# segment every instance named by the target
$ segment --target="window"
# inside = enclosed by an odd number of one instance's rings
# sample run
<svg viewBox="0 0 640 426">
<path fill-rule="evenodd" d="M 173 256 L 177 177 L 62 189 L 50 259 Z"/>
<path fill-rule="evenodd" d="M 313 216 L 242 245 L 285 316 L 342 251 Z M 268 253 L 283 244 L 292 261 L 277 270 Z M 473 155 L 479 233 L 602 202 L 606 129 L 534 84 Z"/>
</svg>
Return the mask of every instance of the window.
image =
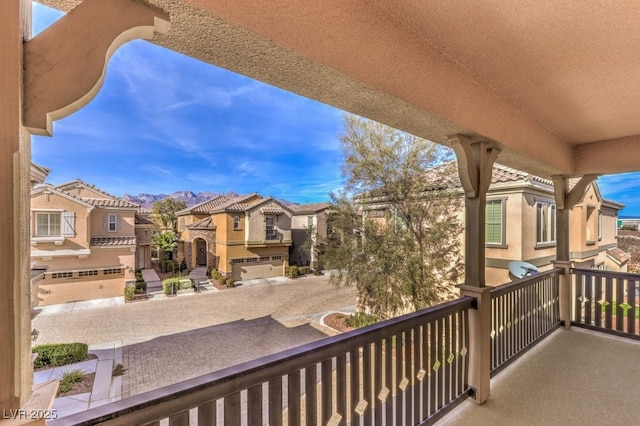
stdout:
<svg viewBox="0 0 640 426">
<path fill-rule="evenodd" d="M 308 216 L 308 226 L 309 228 L 313 227 L 314 223 L 313 216 Z"/>
<path fill-rule="evenodd" d="M 98 275 L 98 271 L 96 270 L 90 270 L 86 271 L 79 271 L 78 276 L 79 274 L 79 277 L 93 276 L 97 276 Z"/>
<path fill-rule="evenodd" d="M 113 232 L 117 231 L 117 215 L 115 214 L 108 214 L 107 221 L 107 231 L 109 232 Z"/>
<path fill-rule="evenodd" d="M 555 204 L 540 202 L 536 203 L 536 244 L 548 244 L 555 243 L 556 239 L 556 208 Z"/>
<path fill-rule="evenodd" d="M 283 256 L 279 255 L 275 256 L 272 256 L 271 259 L 274 260 L 282 260 L 283 258 Z"/>
<path fill-rule="evenodd" d="M 185 228 L 185 219 L 182 217 L 180 217 L 178 223 L 178 231 L 183 232 Z"/>
<path fill-rule="evenodd" d="M 240 215 L 234 215 L 233 218 L 233 229 L 236 230 L 240 230 Z"/>
<path fill-rule="evenodd" d="M 247 258 L 246 261 L 246 263 L 254 263 L 258 261 L 258 258 Z"/>
<path fill-rule="evenodd" d="M 599 212 L 598 217 L 598 240 L 602 240 L 602 212 Z"/>
<path fill-rule="evenodd" d="M 262 256 L 264 257 L 260 257 L 260 262 L 262 262 L 269 261 L 270 259 L 270 257 L 268 256 Z"/>
<path fill-rule="evenodd" d="M 120 274 L 122 273 L 122 269 L 120 268 L 111 268 L 109 269 L 104 269 L 103 271 L 103 275 L 109 275 Z"/>
<path fill-rule="evenodd" d="M 53 279 L 66 278 L 71 278 L 73 277 L 73 273 L 71 272 L 60 272 L 58 273 L 52 273 L 51 276 Z"/>
<path fill-rule="evenodd" d="M 504 224 L 504 200 L 487 200 L 485 212 L 485 242 L 488 244 L 505 245 Z"/>
<path fill-rule="evenodd" d="M 61 236 L 61 213 L 57 212 L 58 213 L 36 213 L 36 236 Z"/>
<path fill-rule="evenodd" d="M 266 228 L 266 240 L 276 240 L 277 238 L 277 233 L 275 227 L 275 218 L 273 217 L 267 217 L 265 218 Z"/>
<path fill-rule="evenodd" d="M 244 260 L 246 259 L 241 258 L 239 259 L 231 259 L 231 263 L 234 264 L 240 263 L 244 263 Z"/>
</svg>

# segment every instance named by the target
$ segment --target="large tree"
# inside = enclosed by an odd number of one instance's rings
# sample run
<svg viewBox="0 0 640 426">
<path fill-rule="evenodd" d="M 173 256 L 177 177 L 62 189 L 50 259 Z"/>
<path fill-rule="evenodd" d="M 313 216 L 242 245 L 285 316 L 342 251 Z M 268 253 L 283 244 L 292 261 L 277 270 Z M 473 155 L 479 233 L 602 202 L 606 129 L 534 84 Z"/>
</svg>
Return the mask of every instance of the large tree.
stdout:
<svg viewBox="0 0 640 426">
<path fill-rule="evenodd" d="M 426 307 L 452 298 L 462 270 L 461 257 L 461 197 L 456 191 L 456 170 L 451 151 L 430 141 L 407 134 L 381 124 L 351 115 L 344 117 L 344 130 L 341 136 L 341 148 L 344 156 L 343 175 L 346 184 L 340 194 L 333 194 L 332 232 L 325 244 L 323 259 L 326 265 L 338 271 L 330 277 L 333 283 L 339 285 L 356 285 L 360 308 L 375 314 L 382 319 Z"/>
<path fill-rule="evenodd" d="M 159 201 L 153 202 L 151 217 L 154 222 L 165 229 L 175 230 L 176 220 L 177 220 L 176 213 L 177 212 L 187 207 L 186 202 L 182 200 L 177 200 L 171 197 L 167 197 Z"/>
</svg>

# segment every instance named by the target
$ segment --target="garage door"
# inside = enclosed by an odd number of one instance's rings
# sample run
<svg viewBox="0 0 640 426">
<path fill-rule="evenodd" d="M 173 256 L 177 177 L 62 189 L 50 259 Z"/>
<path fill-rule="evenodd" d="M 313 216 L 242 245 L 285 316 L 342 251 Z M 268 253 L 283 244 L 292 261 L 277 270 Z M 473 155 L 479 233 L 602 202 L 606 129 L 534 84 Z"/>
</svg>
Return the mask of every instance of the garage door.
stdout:
<svg viewBox="0 0 640 426">
<path fill-rule="evenodd" d="M 261 262 L 246 262 L 246 260 L 241 263 L 233 263 L 233 280 L 245 280 L 249 279 L 273 277 L 283 275 L 282 260 L 276 260 Z"/>
</svg>

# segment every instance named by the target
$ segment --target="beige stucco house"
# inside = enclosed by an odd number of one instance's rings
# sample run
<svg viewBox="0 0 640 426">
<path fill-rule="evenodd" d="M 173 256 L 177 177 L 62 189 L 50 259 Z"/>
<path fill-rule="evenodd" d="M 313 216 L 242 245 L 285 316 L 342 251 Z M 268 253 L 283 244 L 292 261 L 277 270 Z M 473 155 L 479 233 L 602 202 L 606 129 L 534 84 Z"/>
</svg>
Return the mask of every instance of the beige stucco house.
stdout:
<svg viewBox="0 0 640 426">
<path fill-rule="evenodd" d="M 222 273 L 237 280 L 278 276 L 284 275 L 285 270 L 289 263 L 288 248 L 292 245 L 291 234 L 291 219 L 293 214 L 291 210 L 275 199 L 254 194 L 230 198 L 223 196 L 219 196 L 177 213 L 179 240 L 178 255 L 179 259 L 184 258 L 189 267 L 205 266 L 216 268 Z"/>
<path fill-rule="evenodd" d="M 486 284 L 494 286 L 502 284 L 515 278 L 508 270 L 511 261 L 522 261 L 532 264 L 541 271 L 551 269 L 556 258 L 556 206 L 552 181 L 499 164 L 494 164 L 491 181 L 487 194 L 485 214 L 485 270 Z M 619 203 L 603 199 L 596 180 L 586 187 L 585 196 L 570 210 L 570 258 L 575 266 L 616 271 L 625 271 L 629 256 L 617 247 L 617 214 L 624 206 Z M 387 207 L 381 200 L 369 201 L 365 198 L 360 198 L 363 216 L 371 220 L 384 220 L 384 211 Z M 426 190 L 440 190 L 444 187 L 461 189 L 460 179 L 453 171 L 434 180 L 435 186 L 428 182 Z M 464 226 L 464 211 L 458 211 L 457 216 Z"/>
<path fill-rule="evenodd" d="M 323 267 L 319 263 L 318 252 L 322 250 L 323 241 L 327 238 L 327 227 L 331 204 L 327 202 L 298 205 L 291 205 L 290 208 L 293 211 L 291 233 L 293 243 L 290 258 L 290 263 L 302 266 L 310 266 L 314 268 Z M 312 238 L 314 247 L 309 254 L 301 249 L 308 237 Z M 308 229 L 312 228 L 312 235 L 308 236 Z"/>
<path fill-rule="evenodd" d="M 136 266 L 136 218 L 139 206 L 109 194 L 80 180 L 55 186 L 48 184 L 37 185 L 31 192 L 31 251 L 32 269 L 46 269 L 46 273 L 33 289 L 33 303 L 37 306 L 122 295 L 125 282 L 134 279 L 134 270 Z"/>
</svg>

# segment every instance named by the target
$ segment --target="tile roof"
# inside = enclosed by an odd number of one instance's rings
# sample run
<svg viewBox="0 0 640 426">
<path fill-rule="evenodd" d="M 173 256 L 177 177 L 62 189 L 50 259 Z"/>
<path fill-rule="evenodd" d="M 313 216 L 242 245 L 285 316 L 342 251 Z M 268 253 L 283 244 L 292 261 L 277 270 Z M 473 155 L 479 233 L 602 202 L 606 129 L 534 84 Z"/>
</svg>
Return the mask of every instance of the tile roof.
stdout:
<svg viewBox="0 0 640 426">
<path fill-rule="evenodd" d="M 215 210 L 221 205 L 231 200 L 227 197 L 222 195 L 219 195 L 203 202 L 179 211 L 176 214 L 178 215 L 192 213 L 210 213 Z"/>
<path fill-rule="evenodd" d="M 57 185 L 56 188 L 65 192 L 78 186 L 78 185 L 86 187 L 102 194 L 108 197 L 113 198 L 119 198 L 103 190 L 98 188 L 94 185 L 87 183 L 80 179 L 75 179 L 75 180 L 61 184 Z"/>
<path fill-rule="evenodd" d="M 308 204 L 296 205 L 290 205 L 289 208 L 296 214 L 311 213 L 315 213 L 321 210 L 331 207 L 331 203 L 327 202 L 323 202 L 319 203 Z"/>
<path fill-rule="evenodd" d="M 211 217 L 207 217 L 203 219 L 202 219 L 191 224 L 186 226 L 187 229 L 216 229 L 216 226 Z"/>
<path fill-rule="evenodd" d="M 624 263 L 630 259 L 630 254 L 617 247 L 610 249 L 607 250 L 607 254 L 617 261 L 620 265 Z"/>
<path fill-rule="evenodd" d="M 152 213 L 151 210 L 145 208 L 141 206 L 138 211 L 139 214 L 150 215 Z"/>
<path fill-rule="evenodd" d="M 121 247 L 136 246 L 136 236 L 119 236 L 117 237 L 92 237 L 90 241 L 90 246 L 95 247 Z"/>
<path fill-rule="evenodd" d="M 105 207 L 128 208 L 133 208 L 138 209 L 139 205 L 119 198 L 113 199 L 100 199 L 84 198 L 80 198 L 84 201 L 94 206 L 99 207 Z"/>
<path fill-rule="evenodd" d="M 152 221 L 137 214 L 135 216 L 135 225 L 154 225 L 156 224 Z"/>
<path fill-rule="evenodd" d="M 218 213 L 219 212 L 227 212 L 225 211 L 240 212 L 245 211 L 251 206 L 256 203 L 250 204 L 246 202 L 253 197 L 258 196 L 259 198 L 259 195 L 255 193 L 244 196 L 236 197 L 229 199 L 224 203 L 220 205 L 214 210 L 212 212 Z"/>
<path fill-rule="evenodd" d="M 284 214 L 284 210 L 282 208 L 276 207 L 265 207 L 260 209 L 261 213 L 266 214 L 277 215 Z"/>
</svg>

